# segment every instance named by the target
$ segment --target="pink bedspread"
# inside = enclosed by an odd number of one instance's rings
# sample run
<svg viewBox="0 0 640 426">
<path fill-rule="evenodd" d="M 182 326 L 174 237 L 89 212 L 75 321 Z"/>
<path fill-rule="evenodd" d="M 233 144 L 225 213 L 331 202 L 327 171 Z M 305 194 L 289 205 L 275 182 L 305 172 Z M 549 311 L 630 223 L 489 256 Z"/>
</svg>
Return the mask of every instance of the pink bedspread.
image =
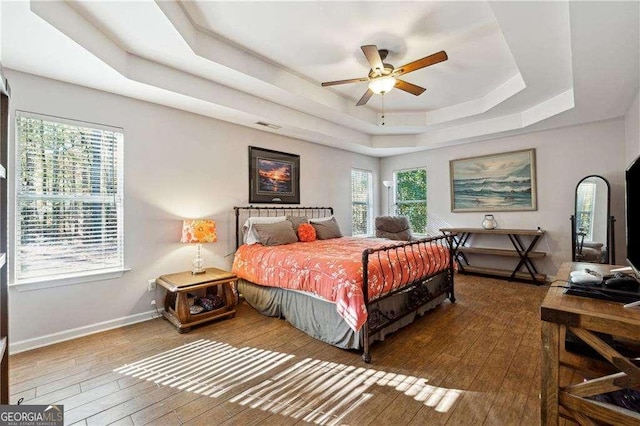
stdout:
<svg viewBox="0 0 640 426">
<path fill-rule="evenodd" d="M 362 287 L 363 280 L 362 265 L 362 252 L 368 248 L 375 248 L 392 244 L 390 240 L 379 239 L 344 237 L 341 238 L 268 247 L 258 244 L 241 246 L 236 253 L 233 265 L 233 272 L 239 277 L 256 284 L 310 292 L 336 304 L 337 311 L 355 331 L 359 330 L 367 319 L 367 314 Z M 368 298 L 372 300 L 388 292 L 399 288 L 421 277 L 444 270 L 449 266 L 449 250 L 441 245 L 427 245 L 421 244 L 409 250 L 392 251 L 390 255 L 382 257 L 380 262 L 370 261 L 368 268 L 369 281 Z"/>
</svg>

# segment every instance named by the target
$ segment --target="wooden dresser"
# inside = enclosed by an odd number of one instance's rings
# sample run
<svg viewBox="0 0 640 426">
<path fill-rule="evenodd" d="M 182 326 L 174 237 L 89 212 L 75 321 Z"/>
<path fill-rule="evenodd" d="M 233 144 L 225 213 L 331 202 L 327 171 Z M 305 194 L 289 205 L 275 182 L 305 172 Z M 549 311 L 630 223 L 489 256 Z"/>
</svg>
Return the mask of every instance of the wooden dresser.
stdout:
<svg viewBox="0 0 640 426">
<path fill-rule="evenodd" d="M 542 331 L 541 425 L 558 425 L 560 417 L 567 417 L 581 424 L 595 424 L 599 422 L 620 425 L 640 425 L 640 414 L 614 405 L 593 400 L 588 397 L 622 389 L 640 387 L 640 369 L 637 362 L 624 356 L 595 333 L 607 333 L 634 348 L 640 341 L 640 307 L 624 308 L 623 304 L 577 296 L 563 294 L 562 283 L 556 283 L 550 289 L 541 307 Z M 555 280 L 568 280 L 571 271 L 589 269 L 607 275 L 611 269 L 619 266 L 567 262 L 562 265 Z M 568 330 L 602 356 L 601 360 L 565 351 L 565 336 Z"/>
</svg>

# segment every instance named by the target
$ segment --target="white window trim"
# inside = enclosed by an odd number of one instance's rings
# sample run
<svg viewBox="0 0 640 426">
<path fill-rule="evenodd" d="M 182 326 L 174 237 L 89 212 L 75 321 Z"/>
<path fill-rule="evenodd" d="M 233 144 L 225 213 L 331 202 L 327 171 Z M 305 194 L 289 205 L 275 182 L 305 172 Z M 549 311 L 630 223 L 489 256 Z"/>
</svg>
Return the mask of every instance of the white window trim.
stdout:
<svg viewBox="0 0 640 426">
<path fill-rule="evenodd" d="M 19 282 L 10 283 L 9 287 L 15 288 L 19 292 L 28 291 L 74 285 L 79 284 L 114 279 L 119 278 L 123 276 L 125 272 L 131 271 L 131 268 L 105 270 L 97 272 L 59 276 L 54 278 L 41 278 L 26 280 Z"/>
<path fill-rule="evenodd" d="M 13 288 L 20 292 L 73 285 L 119 278 L 125 274 L 133 269 L 125 266 L 116 268 L 60 275 L 53 277 L 40 277 L 18 281 L 15 272 L 17 266 L 16 251 L 17 244 L 16 240 L 17 236 L 16 226 L 19 219 L 17 197 L 17 190 L 19 184 L 17 174 L 13 184 L 8 186 L 9 196 L 10 211 L 13 217 L 9 217 L 8 232 L 9 250 L 12 254 L 12 261 L 10 266 L 8 287 Z M 81 123 L 96 129 L 124 133 L 124 129 L 117 127 L 80 120 L 75 120 L 51 115 L 35 113 L 22 110 L 15 110 L 13 115 L 14 125 L 18 115 L 57 122 L 72 125 L 77 125 Z M 17 170 L 19 150 L 18 129 L 16 125 L 13 133 L 14 139 L 14 153 L 8 157 L 13 170 Z M 125 188 L 123 181 L 120 193 L 124 210 Z M 122 180 L 124 175 L 124 157 L 122 159 L 122 168 L 119 172 Z M 124 211 L 119 224 L 124 232 Z M 123 157 L 124 148 L 121 144 L 119 154 Z M 124 251 L 124 234 L 123 235 L 123 259 L 126 263 Z"/>
</svg>

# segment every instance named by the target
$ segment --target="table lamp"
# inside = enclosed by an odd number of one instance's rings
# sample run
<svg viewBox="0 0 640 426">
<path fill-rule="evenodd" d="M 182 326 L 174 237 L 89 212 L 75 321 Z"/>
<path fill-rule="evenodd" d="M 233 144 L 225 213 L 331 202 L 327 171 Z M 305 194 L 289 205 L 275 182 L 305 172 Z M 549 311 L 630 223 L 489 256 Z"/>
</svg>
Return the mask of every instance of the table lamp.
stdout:
<svg viewBox="0 0 640 426">
<path fill-rule="evenodd" d="M 215 221 L 210 219 L 184 219 L 183 223 L 181 243 L 197 243 L 197 257 L 192 262 L 192 274 L 200 274 L 205 272 L 203 265 L 203 260 L 201 256 L 201 249 L 202 243 L 212 243 L 217 241 L 216 228 Z"/>
</svg>

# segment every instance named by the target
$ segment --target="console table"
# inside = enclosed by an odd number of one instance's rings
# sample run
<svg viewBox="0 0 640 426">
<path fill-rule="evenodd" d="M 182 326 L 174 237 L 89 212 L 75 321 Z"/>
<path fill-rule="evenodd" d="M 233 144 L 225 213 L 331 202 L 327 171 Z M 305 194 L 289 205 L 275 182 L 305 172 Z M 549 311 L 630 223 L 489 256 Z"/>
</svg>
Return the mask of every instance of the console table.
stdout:
<svg viewBox="0 0 640 426">
<path fill-rule="evenodd" d="M 629 345 L 640 340 L 640 307 L 625 308 L 619 303 L 563 294 L 563 287 L 551 287 L 541 306 L 542 334 L 541 399 L 541 425 L 558 425 L 560 416 L 570 418 L 584 425 L 597 424 L 593 421 L 619 425 L 640 425 L 640 414 L 615 405 L 588 399 L 588 397 L 621 389 L 640 387 L 640 369 L 635 361 L 622 355 L 607 342 L 603 341 L 595 332 L 606 333 L 624 340 Z M 567 329 L 603 357 L 602 361 L 565 351 L 564 344 Z M 605 276 L 618 266 L 567 262 L 562 265 L 556 277 L 557 280 L 568 280 L 571 271 L 589 268 Z M 576 379 L 569 383 L 560 383 L 560 365 L 578 374 Z M 562 377 L 566 379 L 571 376 L 563 373 Z"/>
<path fill-rule="evenodd" d="M 447 235 L 455 234 L 452 250 L 454 258 L 458 261 L 460 273 L 487 275 L 502 278 L 532 281 L 538 285 L 544 283 L 546 275 L 538 272 L 532 260 L 546 256 L 546 252 L 533 251 L 540 238 L 545 234 L 545 230 L 513 229 L 497 229 L 489 230 L 481 228 L 441 228 L 440 231 Z M 471 254 L 487 255 L 518 258 L 518 262 L 514 269 L 510 270 L 470 265 L 466 253 Z M 515 249 L 502 249 L 467 246 L 470 236 L 475 234 L 482 234 L 507 236 Z M 529 244 L 525 246 L 521 237 L 531 237 Z M 524 266 L 527 271 L 520 271 Z"/>
</svg>

